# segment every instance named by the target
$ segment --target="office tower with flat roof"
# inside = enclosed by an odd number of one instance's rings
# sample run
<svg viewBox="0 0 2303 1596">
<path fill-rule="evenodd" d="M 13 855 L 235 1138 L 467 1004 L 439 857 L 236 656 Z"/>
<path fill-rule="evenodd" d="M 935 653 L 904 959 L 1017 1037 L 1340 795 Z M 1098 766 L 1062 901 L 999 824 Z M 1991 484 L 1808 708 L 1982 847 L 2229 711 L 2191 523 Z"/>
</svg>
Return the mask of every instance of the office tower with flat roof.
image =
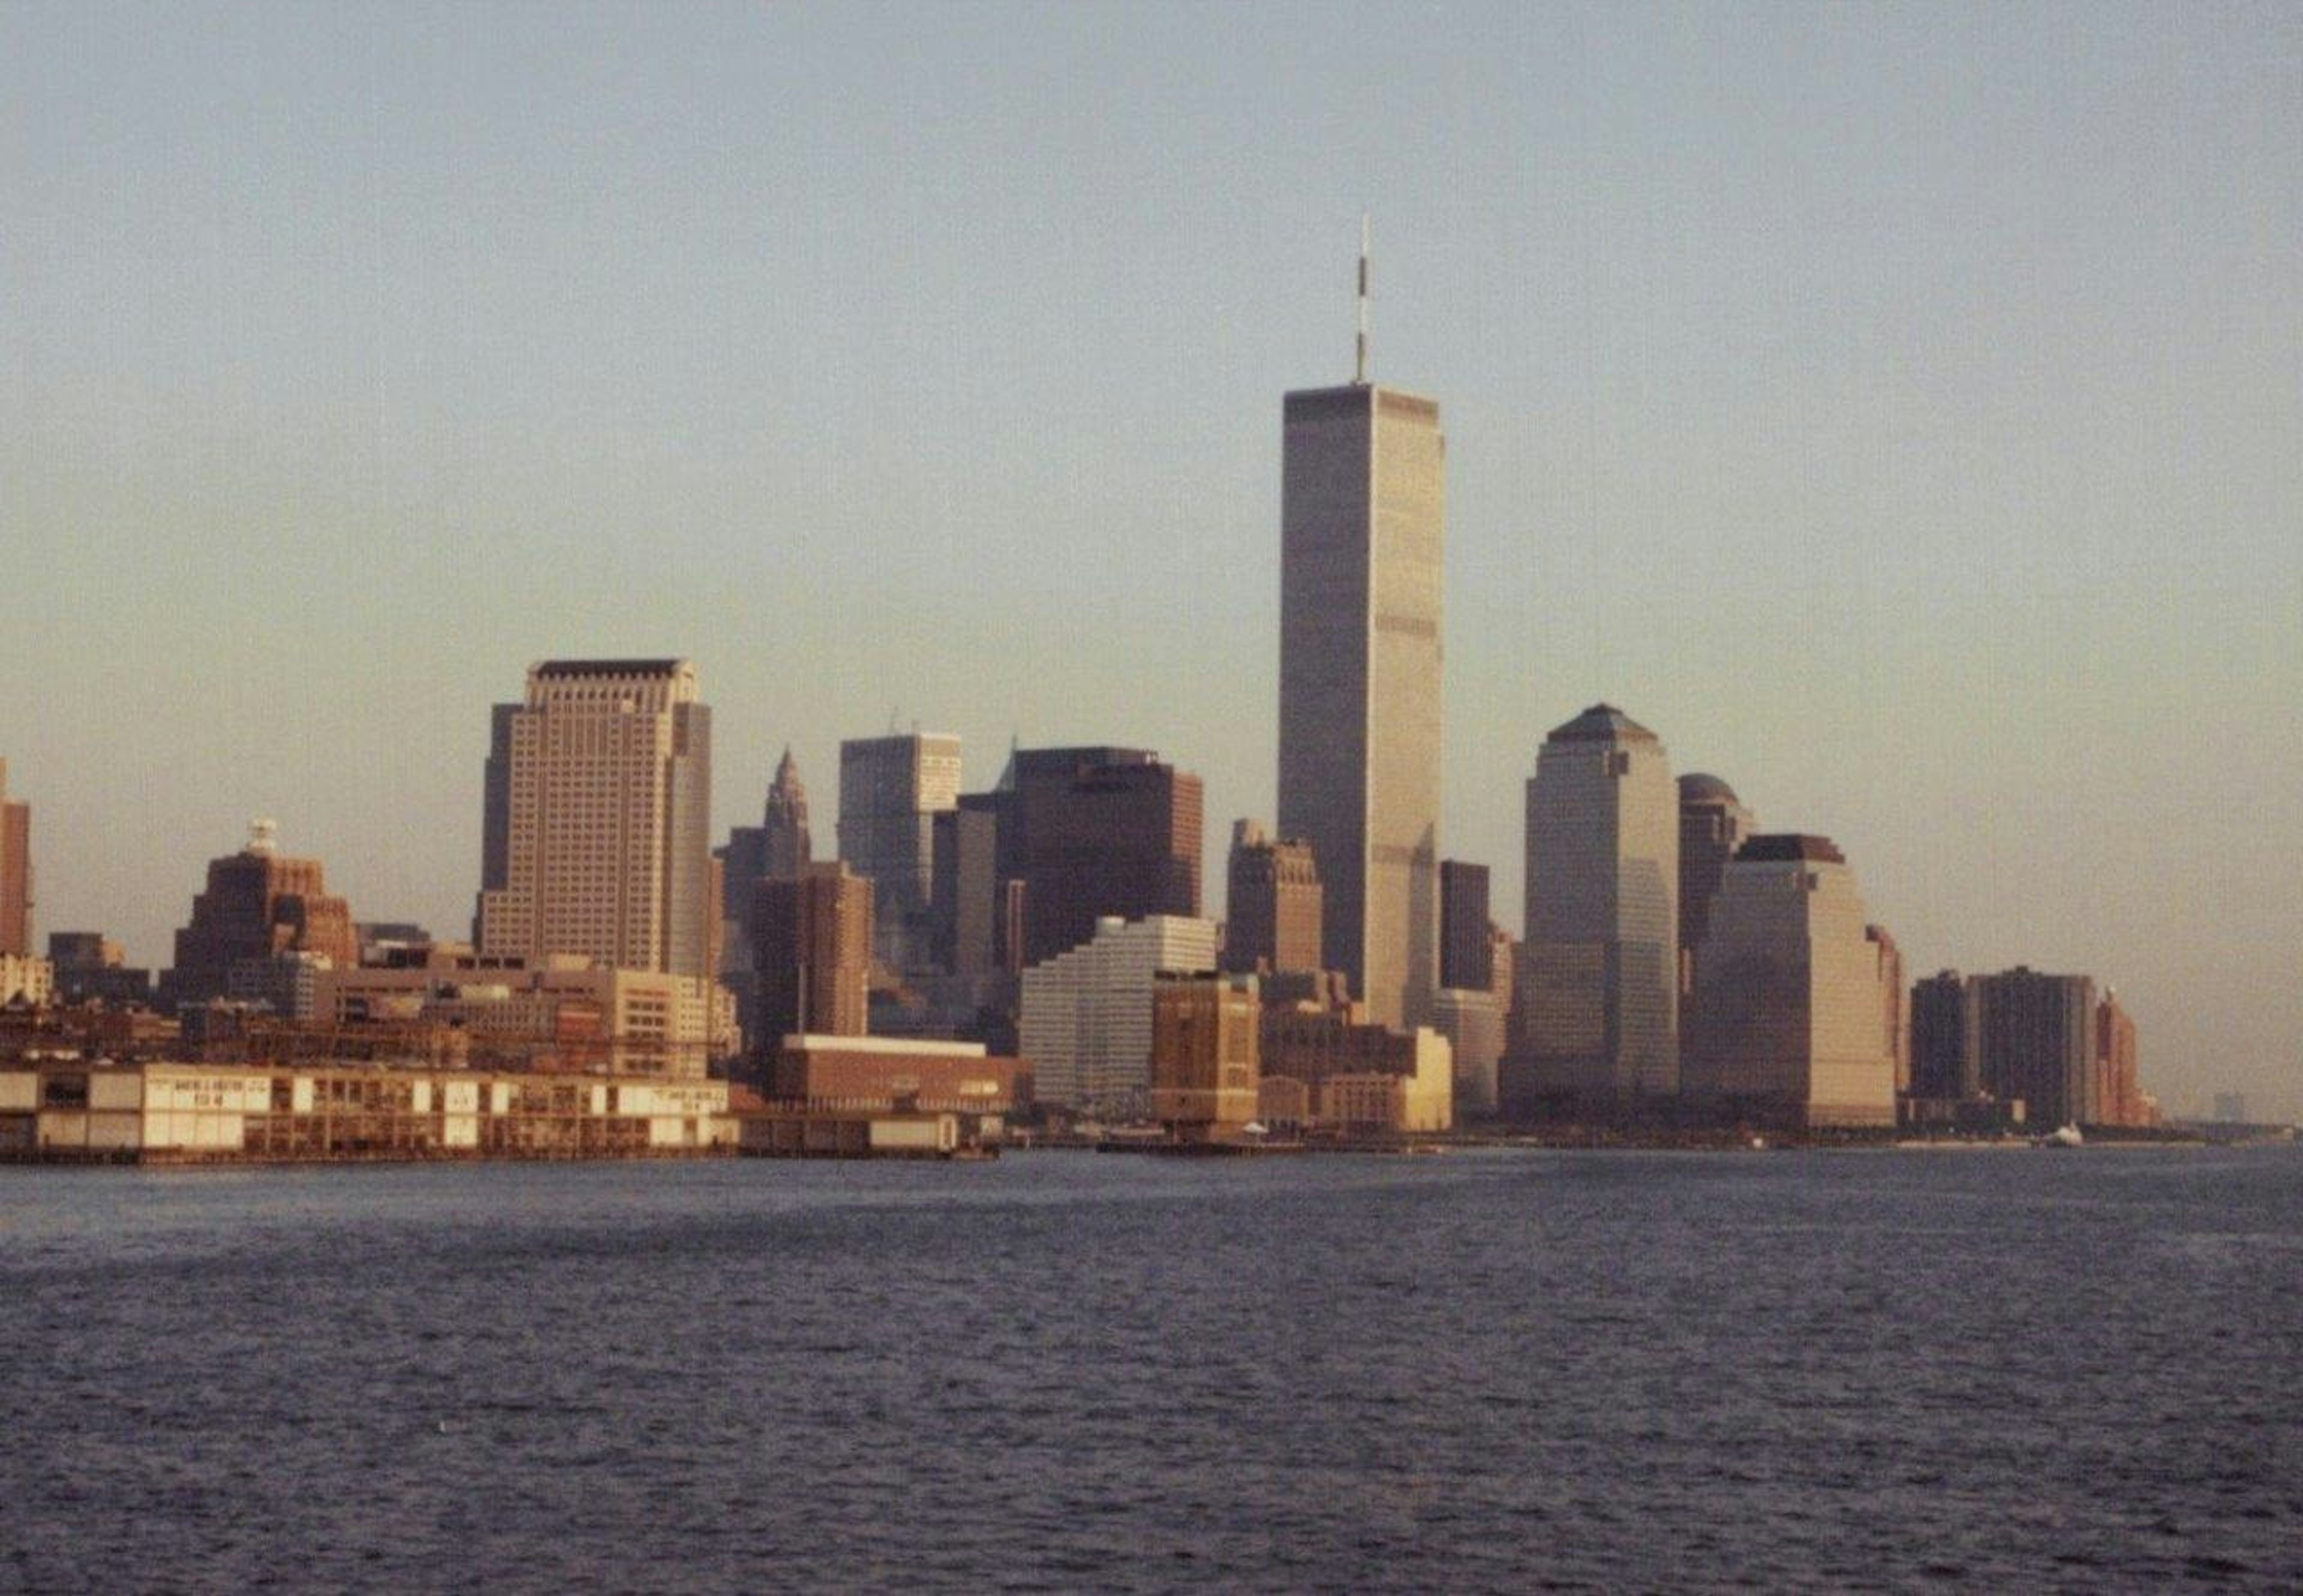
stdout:
<svg viewBox="0 0 2303 1596">
<path fill-rule="evenodd" d="M 1523 1114 L 1557 1106 L 1581 1111 L 1620 1111 L 1675 1095 L 1678 1089 L 1678 799 L 1664 747 L 1652 732 L 1603 703 L 1554 730 L 1543 743 L 1526 795 L 1525 935 L 1516 1000 L 1520 1029 L 1499 1085 L 1507 1114 Z"/>
<path fill-rule="evenodd" d="M 1011 756 L 1012 794 L 1007 822 L 1016 829 L 1011 856 L 1024 888 L 1024 963 L 1034 965 L 1087 941 L 1105 917 L 1137 920 L 1158 915 L 1193 919 L 1200 915 L 1204 799 L 1201 779 L 1162 762 L 1148 750 L 1107 747 L 1021 750 Z"/>
<path fill-rule="evenodd" d="M 1896 1118 L 1894 1064 L 1883 1027 L 1879 945 L 1870 938 L 1856 881 L 1841 851 L 1822 836 L 1758 835 L 1746 842 L 1724 871 L 1697 964 L 1691 1045 L 1681 1069 L 1683 1094 L 1725 1119 L 1797 1127 L 1889 1126 Z"/>
<path fill-rule="evenodd" d="M 961 782 L 961 747 L 957 736 L 914 732 L 841 742 L 837 827 L 839 857 L 873 884 L 874 894 L 874 952 L 881 964 L 898 972 L 929 967 L 932 961 L 933 924 L 932 903 L 935 815 L 957 806 Z"/>
<path fill-rule="evenodd" d="M 1967 982 L 1956 969 L 1947 969 L 1912 984 L 1910 992 L 1910 1094 L 1915 1099 L 1935 1102 L 1974 1102 L 1982 1096 L 1979 1074 L 1969 1046 Z"/>
<path fill-rule="evenodd" d="M 1227 869 L 1227 914 L 1221 966 L 1227 972 L 1244 974 L 1311 972 L 1322 967 L 1322 887 L 1312 846 L 1302 840 L 1272 837 L 1254 820 L 1236 820 Z"/>
<path fill-rule="evenodd" d="M 2003 1103 L 2022 1102 L 2026 1124 L 2048 1131 L 2064 1125 L 2096 1122 L 2091 1096 L 2096 1018 L 2095 984 L 2089 976 L 2050 975 L 2020 965 L 2012 970 L 1970 977 L 1968 1010 L 1969 1043 L 1984 1089 Z"/>
<path fill-rule="evenodd" d="M 800 875 L 765 877 L 754 885 L 752 960 L 758 992 L 756 1010 L 746 1032 L 755 1050 L 772 1057 L 786 1037 L 803 1034 L 861 1035 L 867 1032 L 868 989 L 873 945 L 873 892 L 870 883 L 839 862 L 809 865 Z"/>
<path fill-rule="evenodd" d="M 1379 1024 L 1423 1024 L 1438 979 L 1438 826 L 1441 800 L 1442 585 L 1445 443 L 1436 401 L 1365 381 L 1346 386 L 1293 392 L 1284 397 L 1278 821 L 1280 833 L 1311 843 L 1323 890 L 1323 967 L 1343 972 Z"/>
<path fill-rule="evenodd" d="M 210 861 L 204 890 L 193 898 L 189 923 L 175 933 L 173 966 L 161 977 L 163 1001 L 180 1009 L 228 994 L 232 968 L 243 961 L 267 961 L 279 955 L 312 954 L 325 958 L 330 967 L 350 968 L 358 963 L 358 944 L 346 899 L 327 893 L 321 862 L 279 856 L 273 823 L 260 820 L 251 824 L 249 842 L 238 853 Z"/>
<path fill-rule="evenodd" d="M 1213 1141 L 1238 1136 L 1256 1117 L 1259 1083 L 1258 1057 L 1261 1009 L 1256 978 L 1250 974 L 1163 973 L 1155 976 L 1152 996 L 1152 1039 L 1150 1066 L 1150 1112 L 1181 1140 Z"/>
<path fill-rule="evenodd" d="M 8 801 L 6 794 L 6 761 L 0 757 L 0 953 L 30 958 L 33 952 L 33 884 L 30 852 L 30 808 L 28 803 Z"/>
<path fill-rule="evenodd" d="M 1680 992 L 1683 999 L 1693 988 L 1695 952 L 1708 931 L 1709 908 L 1726 865 L 1744 840 L 1756 832 L 1756 819 L 1726 782 L 1713 775 L 1694 772 L 1678 778 L 1679 823 L 1679 924 Z"/>
<path fill-rule="evenodd" d="M 1020 968 L 1021 917 L 1012 928 L 1008 922 L 1008 887 L 1016 885 L 1015 904 L 1020 912 L 1020 883 L 1012 882 L 1003 867 L 1001 821 L 1010 809 L 1011 791 L 962 795 L 956 807 L 935 815 L 932 903 L 934 964 L 957 975 L 976 976 Z"/>
<path fill-rule="evenodd" d="M 1040 1100 L 1079 1110 L 1120 1115 L 1143 1113 L 1147 1106 L 1154 978 L 1162 971 L 1200 973 L 1214 969 L 1218 929 L 1210 920 L 1162 916 L 1130 923 L 1109 917 L 1099 923 L 1092 940 L 1022 972 L 1018 1051 L 1032 1065 Z"/>
<path fill-rule="evenodd" d="M 578 660 L 544 662 L 529 668 L 524 702 L 494 714 L 484 838 L 502 838 L 502 872 L 481 891 L 478 950 L 488 957 L 540 960 L 553 954 L 578 955 L 613 967 L 708 978 L 714 936 L 709 832 L 710 722 L 692 663 L 677 659 Z"/>
<path fill-rule="evenodd" d="M 1440 899 L 1439 984 L 1443 988 L 1485 992 L 1493 986 L 1491 926 L 1489 916 L 1489 871 L 1488 866 L 1451 859 L 1441 862 L 1439 869 Z"/>
</svg>

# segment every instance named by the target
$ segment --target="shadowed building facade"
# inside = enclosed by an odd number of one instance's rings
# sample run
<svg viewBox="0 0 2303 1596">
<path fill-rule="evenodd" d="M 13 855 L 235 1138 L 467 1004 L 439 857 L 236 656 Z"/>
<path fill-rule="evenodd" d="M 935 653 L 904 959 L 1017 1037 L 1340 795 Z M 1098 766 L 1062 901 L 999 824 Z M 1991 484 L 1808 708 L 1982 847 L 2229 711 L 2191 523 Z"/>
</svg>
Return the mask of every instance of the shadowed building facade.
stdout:
<svg viewBox="0 0 2303 1596">
<path fill-rule="evenodd" d="M 1680 819 L 1679 902 L 1680 991 L 1683 997 L 1693 990 L 1695 954 L 1708 930 L 1710 907 L 1725 867 L 1743 841 L 1756 832 L 1756 819 L 1725 781 L 1706 773 L 1693 773 L 1677 779 Z"/>
<path fill-rule="evenodd" d="M 1839 849 L 1826 838 L 1787 834 L 1752 837 L 1728 865 L 1713 903 L 1709 929 L 1698 958 L 1690 1048 L 1683 1065 L 1682 1085 L 1689 1100 L 1743 1121 L 1804 1127 L 1891 1126 L 1896 1118 L 1894 1061 L 1884 1030 L 1879 944 L 1870 937 L 1856 881 Z"/>
<path fill-rule="evenodd" d="M 1013 802 L 1007 817 L 1015 832 L 1012 856 L 1023 889 L 1023 962 L 1035 965 L 1090 940 L 1104 917 L 1139 920 L 1154 916 L 1200 916 L 1204 800 L 1201 778 L 1161 762 L 1149 750 L 1093 747 L 1019 751 L 1012 756 Z"/>
<path fill-rule="evenodd" d="M 1229 973 L 1313 972 L 1322 967 L 1322 888 L 1312 847 L 1302 840 L 1270 837 L 1258 823 L 1242 818 L 1235 823 L 1227 866 L 1227 913 L 1222 967 Z"/>
<path fill-rule="evenodd" d="M 772 1056 L 788 1035 L 863 1035 L 867 1030 L 868 989 L 873 948 L 873 893 L 871 884 L 838 862 L 809 865 L 800 874 L 763 878 L 753 887 L 752 960 L 757 989 L 756 1025 L 747 1029 L 755 1050 Z"/>
<path fill-rule="evenodd" d="M 1515 995 L 1519 1031 L 1498 1079 L 1505 1113 L 1516 1116 L 1554 1109 L 1613 1112 L 1674 1096 L 1678 1090 L 1678 797 L 1663 746 L 1652 732 L 1603 703 L 1552 730 L 1541 748 L 1526 798 L 1525 935 Z"/>
<path fill-rule="evenodd" d="M 929 967 L 934 956 L 932 901 L 935 815 L 957 806 L 961 781 L 961 745 L 955 735 L 911 733 L 841 742 L 837 831 L 839 857 L 874 887 L 874 955 L 892 971 Z"/>
<path fill-rule="evenodd" d="M 1489 908 L 1489 871 L 1488 866 L 1451 859 L 1443 861 L 1439 868 L 1440 897 L 1439 987 L 1485 992 L 1493 986 L 1493 950 Z"/>
<path fill-rule="evenodd" d="M 2096 1048 L 2095 985 L 2090 976 L 2047 975 L 2020 965 L 2014 969 L 1969 979 L 1967 1011 L 1968 1044 L 1984 1090 L 2004 1103 L 2022 1102 L 2028 1125 L 2042 1129 L 2097 1121 L 2091 1092 Z"/>
<path fill-rule="evenodd" d="M 696 669 L 684 659 L 553 661 L 530 667 L 523 704 L 494 707 L 485 787 L 483 883 L 478 913 L 478 951 L 485 956 L 537 961 L 554 954 L 581 955 L 611 967 L 709 978 L 719 926 L 713 892 L 709 828 L 710 710 L 699 701 Z"/>
<path fill-rule="evenodd" d="M 1981 1096 L 1980 1077 L 1969 1047 L 1966 982 L 1958 970 L 1947 969 L 1912 984 L 1910 994 L 1910 1094 L 1916 1099 L 1941 1102 L 1971 1102 Z"/>
<path fill-rule="evenodd" d="M 1311 843 L 1322 882 L 1324 967 L 1344 972 L 1379 1024 L 1423 1024 L 1438 978 L 1438 833 L 1441 791 L 1441 628 L 1445 444 L 1436 402 L 1396 390 L 1358 382 L 1349 386 L 1291 393 L 1284 399 L 1278 825 L 1282 834 Z"/>
<path fill-rule="evenodd" d="M 318 955 L 340 970 L 358 965 L 358 944 L 346 900 L 327 893 L 321 862 L 278 856 L 270 823 L 257 822 L 243 850 L 209 862 L 205 889 L 194 897 L 189 924 L 175 933 L 173 963 L 160 982 L 164 1001 L 179 1007 L 201 1003 L 229 993 L 234 966 L 296 954 Z"/>
</svg>

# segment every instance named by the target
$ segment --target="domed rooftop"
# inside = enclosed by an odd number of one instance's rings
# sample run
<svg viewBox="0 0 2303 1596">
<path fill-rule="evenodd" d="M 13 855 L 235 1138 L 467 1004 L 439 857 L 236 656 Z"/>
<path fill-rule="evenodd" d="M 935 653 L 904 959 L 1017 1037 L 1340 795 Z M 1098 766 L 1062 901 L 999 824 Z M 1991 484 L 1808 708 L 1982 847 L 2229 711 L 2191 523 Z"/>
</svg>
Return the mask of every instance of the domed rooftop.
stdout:
<svg viewBox="0 0 2303 1596">
<path fill-rule="evenodd" d="M 1731 787 L 1723 780 L 1714 775 L 1701 773 L 1691 773 L 1678 777 L 1678 791 L 1681 803 L 1717 802 L 1740 806 L 1740 799 Z"/>
<path fill-rule="evenodd" d="M 1657 741 L 1656 735 L 1613 706 L 1600 702 L 1548 734 L 1551 741 Z"/>
</svg>

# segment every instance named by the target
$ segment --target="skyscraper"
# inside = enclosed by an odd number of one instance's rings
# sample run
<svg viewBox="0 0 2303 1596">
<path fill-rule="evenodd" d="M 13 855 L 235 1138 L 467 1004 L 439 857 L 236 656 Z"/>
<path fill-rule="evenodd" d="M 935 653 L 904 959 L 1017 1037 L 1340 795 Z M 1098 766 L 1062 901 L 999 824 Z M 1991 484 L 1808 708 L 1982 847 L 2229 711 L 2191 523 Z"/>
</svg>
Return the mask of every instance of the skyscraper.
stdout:
<svg viewBox="0 0 2303 1596">
<path fill-rule="evenodd" d="M 1438 834 L 1441 790 L 1441 643 L 1445 447 L 1437 402 L 1366 381 L 1363 342 L 1361 369 L 1351 385 L 1288 393 L 1284 401 L 1278 828 L 1312 844 L 1323 886 L 1323 967 L 1344 972 L 1376 1021 L 1393 1026 L 1424 1022 L 1438 975 Z"/>
<path fill-rule="evenodd" d="M 478 936 L 482 954 L 536 960 L 554 953 L 585 956 L 615 967 L 707 977 L 713 935 L 709 847 L 710 710 L 699 701 L 696 671 L 683 659 L 556 661 L 530 667 L 523 705 L 497 706 L 493 714 Z"/>
<path fill-rule="evenodd" d="M 1147 750 L 1097 747 L 1019 751 L 1012 756 L 1014 801 L 1007 815 L 1017 831 L 1014 857 L 1024 887 L 1024 962 L 1033 965 L 1087 941 L 1106 916 L 1136 921 L 1154 915 L 1196 918 L 1202 910 L 1202 785 L 1198 776 L 1178 771 Z"/>
<path fill-rule="evenodd" d="M 1695 954 L 1707 932 L 1711 901 L 1718 888 L 1725 865 L 1756 829 L 1755 817 L 1725 781 L 1707 773 L 1690 773 L 1678 778 L 1679 821 L 1679 919 L 1680 992 L 1683 998 L 1693 990 Z"/>
<path fill-rule="evenodd" d="M 867 1031 L 868 984 L 873 942 L 873 893 L 870 883 L 838 862 L 811 865 L 797 876 L 769 876 L 755 883 L 751 958 L 757 984 L 758 1001 L 748 1040 L 763 1055 L 772 1056 L 787 1035 L 863 1035 Z"/>
<path fill-rule="evenodd" d="M 913 733 L 848 740 L 841 742 L 837 830 L 839 857 L 874 886 L 874 955 L 885 965 L 898 971 L 926 967 L 932 960 L 934 815 L 957 806 L 961 781 L 960 742 L 954 735 Z"/>
<path fill-rule="evenodd" d="M 1322 886 L 1311 846 L 1300 840 L 1270 837 L 1255 821 L 1236 820 L 1227 862 L 1227 916 L 1222 967 L 1230 973 L 1309 972 L 1322 969 Z"/>
<path fill-rule="evenodd" d="M 173 963 L 160 982 L 164 1001 L 177 1007 L 202 1003 L 229 992 L 234 966 L 287 955 L 308 954 L 324 957 L 333 968 L 350 968 L 358 963 L 358 946 L 346 899 L 327 893 L 320 861 L 279 857 L 271 822 L 259 820 L 251 826 L 249 841 L 240 852 L 210 861 L 204 890 L 194 897 L 189 923 L 175 933 Z"/>
<path fill-rule="evenodd" d="M 765 800 L 763 817 L 764 846 L 762 875 L 770 878 L 795 878 L 803 874 L 813 862 L 813 845 L 809 823 L 807 793 L 789 745 L 784 748 Z"/>
<path fill-rule="evenodd" d="M 1916 1099 L 1945 1102 L 1969 1102 L 1981 1096 L 1980 1077 L 1971 1051 L 1967 1018 L 1967 983 L 1957 970 L 1948 969 L 1913 984 L 1910 995 L 1910 1093 Z"/>
<path fill-rule="evenodd" d="M 0 757 L 0 953 L 30 957 L 33 951 L 32 907 L 33 896 L 30 837 L 30 812 L 29 804 L 6 800 L 6 762 Z"/>
<path fill-rule="evenodd" d="M 1970 977 L 1966 1014 L 1970 1050 L 1984 1089 L 2003 1103 L 2023 1102 L 2026 1123 L 2041 1129 L 2097 1121 L 2091 1098 L 2097 1018 L 2094 984 L 2089 976 L 2049 975 L 2020 966 L 2012 970 Z"/>
<path fill-rule="evenodd" d="M 1724 873 L 1698 962 L 1690 1047 L 1681 1076 L 1687 1098 L 1745 1120 L 1802 1127 L 1892 1126 L 1896 1117 L 1894 1063 L 1884 1028 L 1880 946 L 1868 935 L 1863 903 L 1843 855 L 1825 837 L 1764 834 L 1747 840 Z"/>
<path fill-rule="evenodd" d="M 1491 925 L 1489 916 L 1489 871 L 1487 866 L 1450 859 L 1439 866 L 1440 897 L 1439 986 L 1444 989 L 1486 992 L 1493 985 Z"/>
<path fill-rule="evenodd" d="M 1542 746 L 1526 798 L 1525 936 L 1516 1001 L 1521 1029 L 1498 1084 L 1506 1113 L 1525 1113 L 1547 1100 L 1571 1100 L 1588 1109 L 1626 1108 L 1641 1100 L 1669 1097 L 1677 1092 L 1678 798 L 1664 747 L 1652 732 L 1603 703 L 1554 730 Z"/>
</svg>

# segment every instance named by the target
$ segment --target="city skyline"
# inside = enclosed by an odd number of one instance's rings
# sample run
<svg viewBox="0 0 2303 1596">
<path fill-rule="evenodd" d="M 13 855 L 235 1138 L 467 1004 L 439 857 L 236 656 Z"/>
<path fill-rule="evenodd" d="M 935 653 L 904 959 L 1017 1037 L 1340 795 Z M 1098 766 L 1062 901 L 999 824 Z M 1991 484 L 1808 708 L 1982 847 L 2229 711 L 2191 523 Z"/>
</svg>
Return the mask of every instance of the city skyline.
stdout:
<svg viewBox="0 0 2303 1596">
<path fill-rule="evenodd" d="M 15 215 L 1 387 L 11 542 L 37 554 L 13 585 L 0 665 L 44 689 L 0 715 L 11 793 L 37 810 L 38 930 L 98 929 L 162 963 L 201 862 L 278 817 L 362 911 L 454 930 L 468 915 L 487 693 L 531 661 L 677 653 L 704 669 L 716 712 L 713 808 L 747 815 L 789 741 L 826 789 L 842 740 L 890 719 L 949 727 L 981 789 L 1010 739 L 1153 747 L 1204 781 L 1219 826 L 1273 814 L 1278 440 L 1273 401 L 1350 373 L 1355 221 L 1375 212 L 1379 277 L 1372 369 L 1448 407 L 1447 725 L 1443 851 L 1491 867 L 1497 919 L 1518 919 L 1518 798 L 1544 729 L 1602 698 L 1786 830 L 1828 832 L 1860 863 L 1868 906 L 1920 972 L 2082 968 L 2117 984 L 2142 1026 L 2147 1071 L 2172 1104 L 2239 1089 L 2292 1113 L 2303 994 L 2294 92 L 2275 60 L 2195 21 L 2131 12 L 2065 38 L 2034 19 L 1966 18 L 1954 47 L 1895 15 L 1869 30 L 1455 13 L 1434 43 L 1371 22 L 1413 69 L 1387 101 L 1396 129 L 1457 79 L 1508 78 L 1530 109 L 1485 126 L 1465 112 L 1387 153 L 1376 133 L 1339 131 L 1315 163 L 1280 135 L 1305 100 L 1344 100 L 1372 80 L 1346 55 L 1309 63 L 1306 85 L 1251 106 L 1281 24 L 1241 18 L 1236 76 L 1208 92 L 1257 156 L 1227 164 L 1187 139 L 1188 195 L 1116 150 L 1080 174 L 1152 198 L 1028 266 L 1028 288 L 973 291 L 1049 240 L 1056 169 L 1002 143 L 998 112 L 1067 66 L 1132 85 L 1121 128 L 1155 125 L 1194 97 L 1053 21 L 1022 63 L 981 89 L 930 85 L 909 55 L 861 67 L 885 18 L 824 29 L 772 80 L 915 96 L 949 123 L 951 151 L 910 144 L 870 180 L 824 155 L 726 154 L 692 123 L 650 121 L 662 74 L 724 47 L 742 63 L 794 41 L 781 21 L 692 20 L 663 37 L 622 42 L 592 16 L 547 41 L 484 50 L 471 77 L 445 67 L 463 26 L 447 15 L 371 37 L 323 17 L 266 41 L 157 28 L 92 83 L 74 63 L 100 24 L 30 9 L 0 19 L 0 81 L 28 110 L 22 150 L 0 169 Z M 509 83 L 519 106 L 568 116 L 584 63 L 635 42 L 632 74 L 597 106 L 604 212 L 480 89 Z M 793 235 L 658 215 L 653 173 L 713 195 L 772 177 Z M 2036 133 L 2022 161 L 1987 171 L 1959 127 L 1924 121 L 1946 97 Z M 458 245 L 431 218 L 480 215 L 502 173 L 545 173 L 520 207 Z M 501 164 L 459 167 L 409 123 L 442 108 Z M 561 347 L 565 318 L 646 301 L 637 329 Z M 1182 25 L 1144 22 L 1155 63 L 1194 60 Z M 1769 132 L 1755 114 L 1820 89 L 1820 108 Z M 810 369 L 806 401 L 781 410 L 764 384 Z M 787 319 L 790 306 L 838 309 L 820 342 Z M 1088 127 L 1092 93 L 1058 94 L 1051 114 Z M 1554 33 L 1590 90 L 1540 66 Z M 1430 175 L 1459 148 L 1461 193 L 1432 193 Z M 1008 151 L 939 197 L 967 154 Z M 1270 202 L 1257 223 L 1215 221 L 1220 207 Z M 164 282 L 122 267 L 165 250 Z"/>
</svg>

